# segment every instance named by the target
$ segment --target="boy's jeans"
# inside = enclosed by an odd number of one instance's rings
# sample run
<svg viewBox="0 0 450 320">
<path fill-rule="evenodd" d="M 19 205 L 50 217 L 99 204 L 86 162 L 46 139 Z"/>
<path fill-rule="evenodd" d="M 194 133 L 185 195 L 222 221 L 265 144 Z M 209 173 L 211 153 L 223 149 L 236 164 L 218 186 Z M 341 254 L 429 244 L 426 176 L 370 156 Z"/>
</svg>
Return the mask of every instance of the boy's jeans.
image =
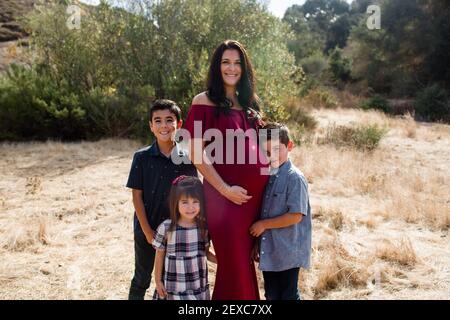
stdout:
<svg viewBox="0 0 450 320">
<path fill-rule="evenodd" d="M 155 257 L 155 249 L 148 242 L 144 234 L 140 232 L 135 232 L 134 238 L 135 256 L 135 271 L 133 279 L 132 278 L 129 294 L 129 300 L 143 300 L 147 289 L 149 288 L 151 280 L 151 276 L 153 269 Z"/>
<path fill-rule="evenodd" d="M 294 268 L 288 270 L 277 272 L 273 272 L 263 271 L 264 282 L 265 292 L 265 296 L 267 300 L 300 300 L 300 296 L 298 288 L 298 282 L 299 268 Z"/>
</svg>

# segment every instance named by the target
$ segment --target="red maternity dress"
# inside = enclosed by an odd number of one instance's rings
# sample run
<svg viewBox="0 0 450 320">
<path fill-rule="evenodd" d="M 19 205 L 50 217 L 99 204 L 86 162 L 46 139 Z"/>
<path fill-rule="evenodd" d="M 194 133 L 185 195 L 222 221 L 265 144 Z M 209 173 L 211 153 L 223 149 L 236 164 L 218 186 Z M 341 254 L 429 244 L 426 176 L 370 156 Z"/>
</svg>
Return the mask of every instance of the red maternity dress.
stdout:
<svg viewBox="0 0 450 320">
<path fill-rule="evenodd" d="M 268 175 L 261 174 L 261 168 L 268 168 L 262 162 L 264 156 L 259 150 L 256 138 L 245 138 L 245 164 L 226 164 L 226 143 L 224 143 L 224 164 L 213 164 L 215 169 L 225 182 L 231 186 L 236 185 L 244 187 L 253 198 L 243 205 L 236 205 L 221 195 L 204 179 L 205 206 L 209 231 L 218 261 L 216 278 L 212 300 L 259 300 L 259 292 L 254 265 L 251 259 L 251 250 L 255 239 L 249 233 L 250 226 L 258 219 L 260 211 L 264 189 L 268 179 Z M 191 106 L 184 126 L 194 138 L 194 121 L 202 121 L 202 134 L 206 129 L 213 128 L 221 131 L 225 140 L 226 129 L 241 129 L 245 131 L 250 128 L 255 128 L 251 121 L 246 119 L 244 110 L 231 109 L 230 114 L 226 115 L 221 112 L 217 118 L 215 106 L 195 104 Z M 256 164 L 250 164 L 248 156 L 250 150 L 254 150 L 257 148 L 258 159 Z M 238 144 L 234 143 L 234 155 L 236 160 L 237 148 Z"/>
</svg>

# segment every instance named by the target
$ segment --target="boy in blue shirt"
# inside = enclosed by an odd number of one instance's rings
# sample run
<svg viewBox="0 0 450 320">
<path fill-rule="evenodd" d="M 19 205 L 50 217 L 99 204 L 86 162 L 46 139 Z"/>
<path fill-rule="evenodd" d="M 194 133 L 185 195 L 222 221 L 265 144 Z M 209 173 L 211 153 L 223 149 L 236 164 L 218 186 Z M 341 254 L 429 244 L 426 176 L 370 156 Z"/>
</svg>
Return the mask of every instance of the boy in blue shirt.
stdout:
<svg viewBox="0 0 450 320">
<path fill-rule="evenodd" d="M 271 123 L 262 128 L 267 130 L 266 141 L 263 146 L 269 158 L 272 173 L 265 190 L 260 219 L 250 227 L 250 233 L 254 236 L 259 238 L 253 250 L 253 258 L 259 262 L 259 268 L 263 271 L 265 294 L 267 300 L 301 300 L 298 288 L 298 277 L 300 267 L 309 268 L 310 263 L 312 226 L 311 219 L 311 210 L 308 193 L 308 184 L 302 172 L 296 168 L 289 158 L 289 152 L 295 147 L 289 136 L 289 129 L 283 124 Z M 272 134 L 278 129 L 278 139 Z"/>
<path fill-rule="evenodd" d="M 180 175 L 197 176 L 196 168 L 188 159 L 186 151 L 181 149 L 175 141 L 175 134 L 182 125 L 180 108 L 172 100 L 156 100 L 150 108 L 149 123 L 150 129 L 157 140 L 150 146 L 137 151 L 134 155 L 128 180 L 127 187 L 132 189 L 132 197 L 135 210 L 134 221 L 135 273 L 130 285 L 129 300 L 144 300 L 145 293 L 150 285 L 155 257 L 155 250 L 151 245 L 156 228 L 165 220 L 169 218 L 168 196 L 173 180 Z"/>
</svg>

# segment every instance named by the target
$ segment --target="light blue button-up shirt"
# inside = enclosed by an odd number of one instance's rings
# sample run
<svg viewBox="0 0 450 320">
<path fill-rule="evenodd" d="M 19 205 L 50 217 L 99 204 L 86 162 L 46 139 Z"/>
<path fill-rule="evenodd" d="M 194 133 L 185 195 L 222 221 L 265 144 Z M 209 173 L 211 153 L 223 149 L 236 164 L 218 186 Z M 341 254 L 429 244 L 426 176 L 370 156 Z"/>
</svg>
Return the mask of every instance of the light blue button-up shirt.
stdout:
<svg viewBox="0 0 450 320">
<path fill-rule="evenodd" d="M 302 172 L 292 164 L 288 159 L 283 165 L 279 167 L 277 173 L 271 176 L 265 190 L 261 215 L 261 219 L 273 218 L 288 213 L 302 213 L 303 217 L 301 222 L 288 227 L 275 229 L 266 230 L 261 236 L 260 243 L 260 259 L 259 268 L 263 271 L 282 271 L 298 267 L 309 268 L 310 264 L 312 222 L 308 191 L 308 184 Z"/>
</svg>

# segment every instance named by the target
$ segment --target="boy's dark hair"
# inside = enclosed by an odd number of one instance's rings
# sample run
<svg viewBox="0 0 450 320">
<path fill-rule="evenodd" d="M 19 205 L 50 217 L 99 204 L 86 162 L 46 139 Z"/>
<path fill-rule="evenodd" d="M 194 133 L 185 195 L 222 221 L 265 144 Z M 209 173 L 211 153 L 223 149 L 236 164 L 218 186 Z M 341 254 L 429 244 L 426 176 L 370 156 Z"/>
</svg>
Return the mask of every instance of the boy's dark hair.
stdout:
<svg viewBox="0 0 450 320">
<path fill-rule="evenodd" d="M 279 130 L 279 141 L 287 147 L 289 142 L 290 141 L 291 141 L 289 128 L 284 124 L 275 122 L 271 122 L 264 125 L 262 128 L 267 130 L 265 134 L 264 134 L 267 140 L 268 141 L 272 139 L 272 130 Z"/>
<path fill-rule="evenodd" d="M 175 102 L 171 100 L 165 99 L 158 99 L 153 102 L 150 108 L 149 113 L 149 118 L 151 122 L 152 120 L 153 114 L 155 111 L 162 110 L 168 110 L 176 116 L 178 122 L 179 121 L 181 120 L 181 110 Z"/>
</svg>

